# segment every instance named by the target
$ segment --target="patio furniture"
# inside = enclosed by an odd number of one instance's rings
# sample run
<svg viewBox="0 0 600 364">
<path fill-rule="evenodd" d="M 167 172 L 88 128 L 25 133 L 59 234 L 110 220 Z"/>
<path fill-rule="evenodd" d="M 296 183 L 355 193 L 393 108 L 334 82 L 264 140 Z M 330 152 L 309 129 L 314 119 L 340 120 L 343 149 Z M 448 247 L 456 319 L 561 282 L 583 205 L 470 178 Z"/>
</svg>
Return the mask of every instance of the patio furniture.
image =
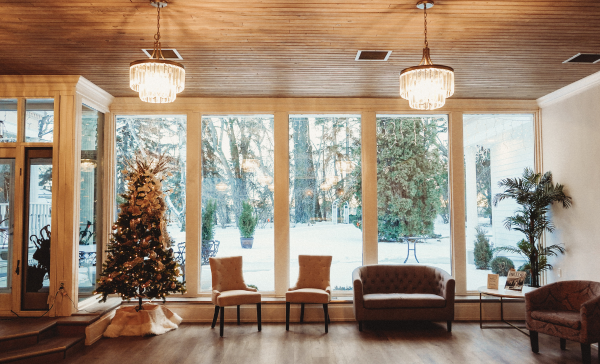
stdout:
<svg viewBox="0 0 600 364">
<path fill-rule="evenodd" d="M 249 287 L 244 282 L 242 270 L 242 256 L 234 256 L 236 257 L 212 258 L 209 260 L 212 278 L 212 303 L 215 304 L 215 310 L 211 328 L 215 327 L 217 318 L 220 310 L 220 336 L 223 337 L 224 325 L 224 306 L 237 306 L 237 324 L 240 325 L 240 305 L 245 304 L 256 304 L 257 313 L 258 331 L 261 331 L 261 294 L 257 292 L 257 289 Z"/>
<path fill-rule="evenodd" d="M 583 363 L 591 363 L 591 344 L 600 342 L 600 282 L 586 281 L 561 281 L 544 286 L 525 295 L 527 316 L 526 325 L 530 332 L 531 349 L 535 353 L 539 353 L 538 333 L 543 333 L 560 338 L 561 349 L 566 349 L 566 339 L 581 343 L 582 357 Z"/>
<path fill-rule="evenodd" d="M 216 240 L 202 240 L 201 261 L 202 261 L 201 265 L 208 265 L 209 263 L 209 258 L 214 257 L 216 257 L 220 245 L 220 241 Z"/>
<path fill-rule="evenodd" d="M 325 327 L 325 333 L 328 333 L 328 325 L 330 321 L 328 311 L 328 304 L 331 300 L 330 271 L 332 260 L 332 256 L 323 256 L 299 255 L 299 276 L 296 285 L 286 291 L 286 330 L 289 331 L 290 303 L 301 303 L 301 308 L 300 321 L 302 324 L 304 317 L 304 311 L 305 303 L 323 304 Z"/>
<path fill-rule="evenodd" d="M 363 321 L 382 321 L 397 320 L 408 321 L 412 320 L 447 321 L 447 332 L 451 332 L 452 322 L 454 318 L 455 280 L 444 270 L 434 267 L 422 265 L 403 265 L 369 265 L 356 268 L 353 273 L 354 302 L 353 302 L 355 317 L 359 324 L 359 330 L 362 331 Z"/>
</svg>

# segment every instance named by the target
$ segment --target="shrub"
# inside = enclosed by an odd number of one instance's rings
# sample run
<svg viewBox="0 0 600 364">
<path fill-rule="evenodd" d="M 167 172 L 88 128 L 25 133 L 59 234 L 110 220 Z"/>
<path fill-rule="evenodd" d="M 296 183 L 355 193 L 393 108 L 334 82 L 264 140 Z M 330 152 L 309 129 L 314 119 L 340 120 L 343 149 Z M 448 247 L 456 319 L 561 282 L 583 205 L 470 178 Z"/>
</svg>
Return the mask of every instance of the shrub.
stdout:
<svg viewBox="0 0 600 364">
<path fill-rule="evenodd" d="M 506 257 L 500 256 L 495 257 L 490 263 L 490 266 L 494 274 L 498 274 L 503 277 L 507 276 L 510 269 L 514 269 L 514 264 L 512 260 Z"/>
<path fill-rule="evenodd" d="M 202 214 L 202 241 L 209 241 L 214 239 L 215 232 L 216 218 L 216 211 L 217 205 L 215 200 L 209 200 L 206 205 Z"/>
<path fill-rule="evenodd" d="M 476 226 L 476 238 L 474 248 L 474 258 L 475 264 L 477 269 L 487 270 L 493 257 L 493 251 L 490 245 L 489 240 L 485 235 L 486 231 L 480 226 Z"/>
<path fill-rule="evenodd" d="M 242 204 L 242 212 L 238 221 L 238 228 L 242 237 L 245 238 L 252 238 L 254 234 L 258 221 L 257 217 L 253 213 L 253 207 L 249 202 L 245 201 Z"/>
</svg>

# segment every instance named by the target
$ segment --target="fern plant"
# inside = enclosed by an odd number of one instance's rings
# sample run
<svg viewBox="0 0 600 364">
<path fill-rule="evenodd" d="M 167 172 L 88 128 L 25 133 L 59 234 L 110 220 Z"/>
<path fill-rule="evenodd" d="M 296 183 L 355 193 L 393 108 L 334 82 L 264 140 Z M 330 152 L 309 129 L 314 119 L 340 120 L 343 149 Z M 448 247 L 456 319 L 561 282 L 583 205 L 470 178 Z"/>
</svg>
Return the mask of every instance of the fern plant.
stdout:
<svg viewBox="0 0 600 364">
<path fill-rule="evenodd" d="M 551 171 L 544 174 L 535 173 L 529 168 L 525 168 L 522 178 L 508 178 L 500 181 L 499 186 L 504 187 L 505 191 L 494 196 L 494 205 L 505 199 L 514 199 L 521 207 L 514 216 L 507 217 L 504 222 L 504 226 L 508 229 L 522 232 L 526 238 L 517 243 L 516 247 L 506 246 L 497 248 L 494 250 L 521 254 L 527 261 L 531 270 L 531 287 L 540 287 L 539 272 L 553 268 L 548 262 L 548 257 L 564 254 L 565 250 L 562 245 L 543 246 L 541 239 L 543 232 L 553 232 L 555 228 L 547 214 L 551 204 L 556 202 L 562 204 L 563 208 L 569 208 L 572 204 L 572 198 L 566 195 L 563 190 L 563 185 L 553 184 Z"/>
</svg>

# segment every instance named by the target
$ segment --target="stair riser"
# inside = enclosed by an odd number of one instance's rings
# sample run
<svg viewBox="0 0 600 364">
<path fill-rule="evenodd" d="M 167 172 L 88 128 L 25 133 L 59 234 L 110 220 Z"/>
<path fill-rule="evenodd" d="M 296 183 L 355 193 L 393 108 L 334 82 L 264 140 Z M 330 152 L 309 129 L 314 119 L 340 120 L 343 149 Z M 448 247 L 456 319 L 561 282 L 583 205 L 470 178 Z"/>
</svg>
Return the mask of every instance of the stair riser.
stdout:
<svg viewBox="0 0 600 364">
<path fill-rule="evenodd" d="M 53 336 L 57 334 L 56 326 L 53 326 L 40 332 L 39 333 L 12 339 L 4 340 L 0 340 L 0 353 L 4 353 L 9 351 L 21 349 L 29 347 L 35 345 L 40 341 Z"/>
<path fill-rule="evenodd" d="M 14 364 L 38 364 L 42 363 L 46 364 L 59 362 L 64 359 L 64 352 L 60 352 L 52 353 L 38 356 L 34 356 L 26 358 L 24 358 L 14 361 L 6 362 L 8 361 L 0 361 L 1 364 L 7 363 Z"/>
</svg>

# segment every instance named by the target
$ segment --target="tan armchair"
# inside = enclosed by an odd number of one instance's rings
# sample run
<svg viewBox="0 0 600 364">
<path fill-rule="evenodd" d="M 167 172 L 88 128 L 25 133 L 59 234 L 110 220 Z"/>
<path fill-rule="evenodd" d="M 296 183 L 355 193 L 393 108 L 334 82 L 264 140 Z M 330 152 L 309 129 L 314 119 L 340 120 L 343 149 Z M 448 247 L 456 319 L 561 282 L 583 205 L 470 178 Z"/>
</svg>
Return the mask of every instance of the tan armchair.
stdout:
<svg viewBox="0 0 600 364">
<path fill-rule="evenodd" d="M 561 281 L 544 286 L 526 294 L 525 296 L 527 317 L 525 322 L 530 333 L 532 352 L 539 353 L 538 333 L 543 333 L 560 338 L 560 345 L 563 351 L 566 347 L 566 339 L 579 342 L 581 346 L 583 363 L 591 363 L 591 344 L 600 342 L 600 282 L 586 281 Z"/>
<path fill-rule="evenodd" d="M 331 300 L 330 271 L 332 260 L 332 256 L 323 256 L 299 255 L 299 276 L 296 285 L 288 290 L 286 294 L 286 330 L 289 330 L 289 325 L 290 307 L 291 303 L 301 303 L 301 309 L 300 322 L 303 322 L 304 314 L 304 303 L 323 304 L 325 323 L 325 333 L 328 333 L 328 325 L 330 321 L 328 311 L 328 304 Z"/>
<path fill-rule="evenodd" d="M 235 256 L 237 257 L 210 258 L 209 261 L 212 277 L 212 303 L 215 304 L 215 310 L 211 328 L 215 327 L 217 318 L 220 310 L 220 336 L 223 337 L 224 325 L 224 306 L 237 306 L 237 324 L 240 325 L 240 305 L 245 304 L 256 304 L 257 312 L 258 331 L 261 331 L 261 294 L 257 292 L 257 289 L 249 287 L 245 284 L 243 277 L 242 264 L 242 256 Z"/>
</svg>

